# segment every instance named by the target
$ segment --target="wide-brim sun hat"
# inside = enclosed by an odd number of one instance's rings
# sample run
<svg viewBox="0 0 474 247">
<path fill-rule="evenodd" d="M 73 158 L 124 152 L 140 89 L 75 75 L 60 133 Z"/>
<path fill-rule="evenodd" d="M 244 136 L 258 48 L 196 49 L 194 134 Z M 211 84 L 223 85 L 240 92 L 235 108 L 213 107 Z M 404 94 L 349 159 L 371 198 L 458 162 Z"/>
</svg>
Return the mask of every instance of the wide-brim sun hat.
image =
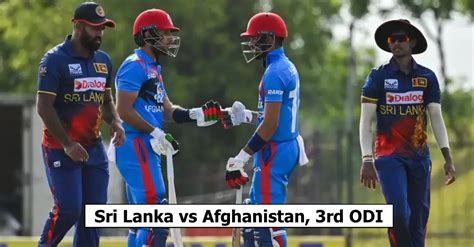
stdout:
<svg viewBox="0 0 474 247">
<path fill-rule="evenodd" d="M 427 42 L 424 36 L 420 30 L 413 25 L 406 19 L 400 19 L 396 20 L 390 20 L 385 22 L 378 27 L 375 32 L 374 36 L 377 46 L 383 50 L 391 53 L 387 40 L 388 36 L 394 32 L 402 30 L 406 31 L 411 38 L 416 40 L 416 44 L 412 50 L 412 54 L 419 54 L 424 52 L 427 48 Z"/>
</svg>

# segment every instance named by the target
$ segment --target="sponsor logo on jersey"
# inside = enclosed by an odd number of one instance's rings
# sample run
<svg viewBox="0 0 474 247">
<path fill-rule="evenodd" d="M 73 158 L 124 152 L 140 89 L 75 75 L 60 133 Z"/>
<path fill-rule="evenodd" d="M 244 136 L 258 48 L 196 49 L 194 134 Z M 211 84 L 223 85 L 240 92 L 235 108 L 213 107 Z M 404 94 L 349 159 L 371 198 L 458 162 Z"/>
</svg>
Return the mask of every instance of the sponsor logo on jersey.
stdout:
<svg viewBox="0 0 474 247">
<path fill-rule="evenodd" d="M 93 63 L 95 70 L 97 73 L 108 74 L 108 69 L 106 64 L 104 63 Z"/>
<path fill-rule="evenodd" d="M 385 79 L 384 84 L 384 89 L 396 89 L 394 90 L 398 89 L 398 80 L 396 79 Z"/>
<path fill-rule="evenodd" d="M 73 75 L 82 75 L 82 69 L 80 64 L 68 64 L 70 74 Z"/>
<path fill-rule="evenodd" d="M 402 93 L 391 93 L 387 92 L 386 95 L 386 103 L 390 105 L 401 104 L 422 104 L 423 102 L 423 91 L 408 91 L 410 92 Z"/>
<path fill-rule="evenodd" d="M 157 74 L 155 73 L 148 73 L 147 75 L 147 79 L 151 79 L 158 78 Z"/>
<path fill-rule="evenodd" d="M 412 87 L 421 87 L 426 88 L 427 86 L 427 82 L 428 84 L 427 78 L 419 77 L 415 78 L 412 78 Z"/>
<path fill-rule="evenodd" d="M 165 94 L 164 90 L 161 87 L 160 83 L 158 81 L 156 84 L 155 82 L 156 88 L 156 94 L 154 95 L 154 99 L 155 99 L 157 103 L 162 104 L 164 100 Z"/>
<path fill-rule="evenodd" d="M 283 95 L 283 91 L 281 90 L 268 90 L 267 93 L 269 95 Z"/>
<path fill-rule="evenodd" d="M 53 167 L 57 168 L 61 166 L 61 162 L 59 161 L 54 161 L 53 163 Z"/>
<path fill-rule="evenodd" d="M 78 78 L 74 80 L 74 92 L 83 92 L 91 90 L 98 91 L 105 91 L 106 79 L 102 77 L 89 77 L 85 78 Z"/>
</svg>

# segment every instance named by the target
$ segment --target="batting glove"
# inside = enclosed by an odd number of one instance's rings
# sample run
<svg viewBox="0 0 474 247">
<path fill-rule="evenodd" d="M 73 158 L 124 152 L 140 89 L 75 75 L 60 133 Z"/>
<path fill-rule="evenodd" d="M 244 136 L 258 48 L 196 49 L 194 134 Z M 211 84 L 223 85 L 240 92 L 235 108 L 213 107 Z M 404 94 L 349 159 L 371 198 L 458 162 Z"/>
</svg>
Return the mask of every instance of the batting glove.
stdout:
<svg viewBox="0 0 474 247">
<path fill-rule="evenodd" d="M 222 113 L 223 113 L 223 117 L 222 122 L 224 126 L 224 127 L 229 128 L 227 127 L 237 126 L 243 123 L 251 123 L 253 116 L 251 111 L 246 109 L 245 105 L 238 101 L 235 101 L 232 106 L 232 107 L 225 108 Z"/>
<path fill-rule="evenodd" d="M 207 102 L 201 107 L 195 108 L 190 109 L 189 113 L 189 117 L 197 122 L 197 126 L 202 127 L 204 127 L 209 126 L 214 124 L 220 120 L 222 115 L 221 108 L 220 104 L 215 101 L 211 100 Z"/>
<path fill-rule="evenodd" d="M 150 134 L 153 138 L 150 139 L 150 143 L 154 152 L 160 155 L 166 155 L 168 149 L 172 149 L 172 155 L 175 155 L 179 153 L 179 143 L 175 140 L 171 134 L 167 134 L 162 131 L 161 129 L 157 128 L 155 128 Z"/>
<path fill-rule="evenodd" d="M 239 154 L 235 157 L 231 158 L 227 161 L 226 170 L 226 183 L 229 188 L 238 189 L 242 186 L 246 184 L 249 180 L 247 173 L 244 171 L 244 167 L 246 163 L 247 163 L 251 156 L 243 150 L 241 150 Z"/>
</svg>

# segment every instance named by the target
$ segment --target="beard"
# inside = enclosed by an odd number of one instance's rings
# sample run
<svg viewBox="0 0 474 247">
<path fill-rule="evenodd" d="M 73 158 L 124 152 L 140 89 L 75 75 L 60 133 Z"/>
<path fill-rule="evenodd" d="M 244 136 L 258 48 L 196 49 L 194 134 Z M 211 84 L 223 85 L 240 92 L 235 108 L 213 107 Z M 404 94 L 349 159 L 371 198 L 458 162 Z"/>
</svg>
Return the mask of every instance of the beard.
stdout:
<svg viewBox="0 0 474 247">
<path fill-rule="evenodd" d="M 81 37 L 80 38 L 81 44 L 88 50 L 92 53 L 98 50 L 99 49 L 101 44 L 102 38 L 98 36 L 99 37 L 91 37 L 86 34 L 87 33 L 82 33 Z"/>
<path fill-rule="evenodd" d="M 158 63 L 159 55 L 160 57 L 162 55 L 167 56 L 167 54 L 160 50 L 152 46 L 151 49 L 152 52 L 156 58 L 156 59 Z"/>
</svg>

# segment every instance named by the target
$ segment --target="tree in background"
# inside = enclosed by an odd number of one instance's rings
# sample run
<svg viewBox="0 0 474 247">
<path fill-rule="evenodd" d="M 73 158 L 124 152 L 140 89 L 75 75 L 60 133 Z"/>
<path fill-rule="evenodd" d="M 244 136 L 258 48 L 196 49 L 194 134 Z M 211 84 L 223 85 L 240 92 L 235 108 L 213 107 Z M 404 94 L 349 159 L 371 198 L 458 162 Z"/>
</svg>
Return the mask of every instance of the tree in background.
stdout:
<svg viewBox="0 0 474 247">
<path fill-rule="evenodd" d="M 432 40 L 436 46 L 439 55 L 441 75 L 438 75 L 441 86 L 442 85 L 443 100 L 445 111 L 447 118 L 448 126 L 455 134 L 457 142 L 457 147 L 463 147 L 467 140 L 465 139 L 471 135 L 465 133 L 469 126 L 465 124 L 465 121 L 458 121 L 463 116 L 456 115 L 456 108 L 459 109 L 463 103 L 455 100 L 450 92 L 450 86 L 453 81 L 447 74 L 446 69 L 446 58 L 444 46 L 444 28 L 446 21 L 452 18 L 454 12 L 465 13 L 473 17 L 474 9 L 473 1 L 467 0 L 424 0 L 420 1 L 404 0 L 399 0 L 402 5 L 416 18 L 417 18 L 423 27 L 428 38 Z M 430 29 L 427 23 L 427 20 L 432 20 L 435 26 L 435 30 Z M 431 13 L 432 18 L 425 18 Z M 466 112 L 468 113 L 473 111 Z"/>
</svg>

